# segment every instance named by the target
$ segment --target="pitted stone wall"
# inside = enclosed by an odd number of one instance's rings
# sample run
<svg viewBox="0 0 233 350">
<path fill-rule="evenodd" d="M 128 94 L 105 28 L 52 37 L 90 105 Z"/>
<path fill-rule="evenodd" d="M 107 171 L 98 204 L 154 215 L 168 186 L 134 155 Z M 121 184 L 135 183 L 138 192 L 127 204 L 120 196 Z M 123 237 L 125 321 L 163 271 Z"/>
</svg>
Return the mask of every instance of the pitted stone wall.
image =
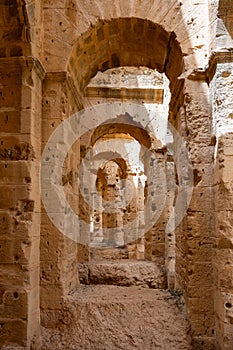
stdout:
<svg viewBox="0 0 233 350">
<path fill-rule="evenodd" d="M 2 332 L 1 345 L 7 341 L 27 346 L 33 342 L 38 343 L 39 327 L 39 276 L 40 212 L 39 180 L 38 175 L 41 150 L 40 144 L 41 112 L 41 87 L 42 71 L 33 61 L 20 58 L 13 58 L 1 61 L 1 119 L 2 127 L 0 155 L 1 178 L 0 182 L 1 200 L 1 256 L 0 260 L 1 268 L 1 328 Z"/>
<path fill-rule="evenodd" d="M 176 252 L 170 251 L 175 263 L 174 287 L 184 292 L 194 349 L 230 350 L 232 346 L 232 231 L 232 98 L 231 94 L 232 72 L 232 6 L 230 1 L 188 1 L 114 0 L 110 6 L 108 2 L 79 0 L 5 1 L 0 4 L 0 132 L 0 194 L 1 198 L 0 257 L 0 322 L 2 334 L 0 345 L 19 346 L 38 349 L 40 306 L 43 326 L 55 327 L 57 320 L 63 317 L 63 303 L 70 291 L 78 285 L 77 258 L 77 245 L 64 236 L 53 226 L 40 202 L 39 175 L 39 163 L 42 150 L 50 135 L 61 122 L 83 107 L 87 101 L 84 91 L 90 80 L 99 70 L 103 71 L 123 65 L 147 66 L 165 73 L 170 80 L 171 99 L 169 119 L 185 140 L 193 166 L 194 190 L 187 214 L 174 233 L 176 244 Z M 79 211 L 79 193 L 74 181 L 80 160 L 80 146 L 78 142 L 69 153 L 65 162 L 63 178 L 67 197 Z M 160 236 L 157 229 L 153 241 L 150 236 L 145 239 L 147 257 L 151 258 L 154 252 L 163 254 L 166 249 L 166 236 L 160 243 L 155 242 Z M 78 245 L 78 256 L 89 260 L 89 250 Z M 175 139 L 174 148 L 178 155 Z"/>
</svg>

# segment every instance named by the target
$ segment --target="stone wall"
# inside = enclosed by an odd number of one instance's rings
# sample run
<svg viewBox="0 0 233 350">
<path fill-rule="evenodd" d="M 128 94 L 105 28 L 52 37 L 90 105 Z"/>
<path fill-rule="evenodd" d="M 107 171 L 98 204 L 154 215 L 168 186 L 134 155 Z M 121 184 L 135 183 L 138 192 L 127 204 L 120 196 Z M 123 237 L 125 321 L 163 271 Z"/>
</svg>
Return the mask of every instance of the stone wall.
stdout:
<svg viewBox="0 0 233 350">
<path fill-rule="evenodd" d="M 3 0 L 0 6 L 0 124 L 1 131 L 0 148 L 0 195 L 1 199 L 0 216 L 0 325 L 1 331 L 0 346 L 21 346 L 26 349 L 39 347 L 38 343 L 40 323 L 48 327 L 56 327 L 57 320 L 63 317 L 65 301 L 69 292 L 79 284 L 77 260 L 89 259 L 89 249 L 64 236 L 51 222 L 40 200 L 39 169 L 41 154 L 52 132 L 71 115 L 89 104 L 103 101 L 107 95 L 102 95 L 102 100 L 94 96 L 91 103 L 87 85 L 97 72 L 121 66 L 146 66 L 166 74 L 170 82 L 171 101 L 169 107 L 169 121 L 175 126 L 185 142 L 191 160 L 194 185 L 191 202 L 184 196 L 175 208 L 175 214 L 184 209 L 188 212 L 181 222 L 174 221 L 176 228 L 169 237 L 165 235 L 163 225 L 167 212 L 162 213 L 160 227 L 151 231 L 143 242 L 138 242 L 138 249 L 145 245 L 144 257 L 153 260 L 153 256 L 165 257 L 170 273 L 170 284 L 184 294 L 194 349 L 209 349 L 230 350 L 232 346 L 232 187 L 232 141 L 233 137 L 231 88 L 232 82 L 232 18 L 233 10 L 230 1 L 224 0 L 206 2 L 195 0 L 180 1 L 114 0 L 110 6 L 108 2 L 79 0 L 9 1 Z M 83 149 L 77 141 L 68 153 L 64 164 L 63 181 L 66 197 L 76 211 L 85 218 L 90 216 L 89 209 L 85 207 L 80 211 L 80 195 L 76 180 Z M 177 169 L 173 168 L 173 163 L 179 155 L 179 142 L 174 138 L 174 158 L 167 166 L 167 173 L 175 174 Z M 176 182 L 168 185 L 177 192 L 183 181 L 187 180 L 184 173 Z M 173 192 L 167 199 L 168 212 L 173 210 L 172 198 L 177 199 Z M 149 99 L 161 99 L 159 92 Z M 124 93 L 116 98 L 126 99 Z M 135 246 L 131 252 L 135 258 Z"/>
</svg>

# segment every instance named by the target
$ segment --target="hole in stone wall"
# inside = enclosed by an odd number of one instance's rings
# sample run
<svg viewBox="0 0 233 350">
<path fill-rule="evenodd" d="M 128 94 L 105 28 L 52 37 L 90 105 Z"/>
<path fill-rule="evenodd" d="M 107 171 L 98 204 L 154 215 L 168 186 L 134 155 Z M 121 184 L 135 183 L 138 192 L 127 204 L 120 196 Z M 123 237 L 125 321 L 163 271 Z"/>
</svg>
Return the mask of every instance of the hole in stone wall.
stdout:
<svg viewBox="0 0 233 350">
<path fill-rule="evenodd" d="M 5 290 L 4 289 L 0 289 L 0 304 L 4 303 L 3 302 L 3 298 L 5 293 Z"/>
<path fill-rule="evenodd" d="M 29 177 L 25 177 L 25 181 L 27 184 L 31 183 L 31 178 Z"/>
<path fill-rule="evenodd" d="M 14 299 L 18 299 L 19 295 L 18 292 L 15 292 L 13 293 Z"/>
<path fill-rule="evenodd" d="M 228 309 L 232 308 L 232 304 L 230 302 L 226 302 L 225 305 L 226 308 Z"/>
</svg>

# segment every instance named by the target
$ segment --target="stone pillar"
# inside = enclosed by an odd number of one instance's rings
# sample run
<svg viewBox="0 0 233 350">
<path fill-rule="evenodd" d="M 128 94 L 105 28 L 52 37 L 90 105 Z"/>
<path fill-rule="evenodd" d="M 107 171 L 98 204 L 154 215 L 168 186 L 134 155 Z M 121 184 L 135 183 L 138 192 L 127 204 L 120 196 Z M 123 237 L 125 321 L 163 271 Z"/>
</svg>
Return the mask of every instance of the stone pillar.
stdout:
<svg viewBox="0 0 233 350">
<path fill-rule="evenodd" d="M 119 177 L 118 174 L 116 178 L 115 189 L 115 196 L 117 212 L 117 228 L 114 239 L 117 246 L 124 246 L 124 231 L 123 222 L 124 206 L 124 202 L 122 194 L 121 184 L 119 182 Z"/>
<path fill-rule="evenodd" d="M 102 243 L 104 238 L 102 224 L 102 212 L 100 207 L 98 212 L 98 210 L 94 210 L 92 215 L 93 225 L 93 232 L 91 232 L 91 243 Z M 99 202 L 101 202 L 101 198 L 99 198 Z M 100 204 L 101 206 L 101 203 Z"/>
<path fill-rule="evenodd" d="M 144 174 L 140 174 L 138 170 L 137 178 L 138 182 L 137 192 L 136 190 L 137 204 L 137 216 L 138 228 L 142 230 L 145 226 L 145 221 L 144 214 L 145 216 L 144 209 L 144 186 L 145 188 Z M 144 234 L 141 238 L 140 236 L 137 245 L 137 260 L 141 260 L 145 259 L 145 237 Z"/>
<path fill-rule="evenodd" d="M 70 290 L 77 286 L 78 281 L 77 262 L 77 243 L 66 236 L 54 226 L 43 206 L 41 229 L 41 286 L 40 290 L 41 308 L 41 317 L 42 325 L 51 327 L 55 327 L 57 322 L 58 324 L 62 318 L 62 311 L 63 301 Z M 65 72 L 59 73 L 48 73 L 44 81 L 43 88 L 43 107 L 42 134 L 43 146 L 46 144 L 53 131 L 59 126 L 62 121 L 71 116 L 72 110 L 77 109 L 72 93 L 72 89 L 69 83 L 69 78 Z M 79 215 L 81 215 L 78 210 L 79 206 L 79 193 L 77 183 L 77 171 L 79 163 L 79 143 L 77 142 L 69 151 L 64 163 L 63 182 L 63 187 L 67 200 L 75 212 Z M 60 141 L 60 148 L 66 141 L 66 132 L 64 129 L 64 139 Z M 61 224 L 69 224 L 68 221 Z M 51 214 L 53 209 L 51 204 Z M 77 227 L 77 232 L 79 231 L 79 227 Z"/>
<path fill-rule="evenodd" d="M 91 187 L 91 194 L 92 198 L 91 203 L 91 231 L 90 233 L 91 237 L 90 241 L 94 246 L 103 243 L 104 238 L 102 224 L 103 224 L 102 215 L 103 210 L 102 205 L 102 190 L 103 182 L 102 184 L 103 179 L 102 177 L 103 175 L 102 170 L 97 174 L 97 178 L 94 177 L 90 179 Z M 93 168 L 94 169 L 96 169 L 97 163 L 96 165 L 94 161 Z"/>
<path fill-rule="evenodd" d="M 217 349 L 222 350 L 228 350 L 232 349 L 233 339 L 233 269 L 232 265 L 233 253 L 233 106 L 232 102 L 233 66 L 233 54 L 221 53 L 217 55 L 217 65 L 215 75 L 211 85 L 212 91 L 213 113 L 213 126 L 216 138 L 215 163 L 214 162 L 215 178 L 215 195 L 214 199 L 215 207 L 215 240 L 214 261 L 215 283 L 215 303 L 216 331 Z"/>
<path fill-rule="evenodd" d="M 175 244 L 176 246 L 175 239 L 175 218 L 174 207 L 176 195 L 175 171 L 175 169 L 173 157 L 174 156 L 170 155 L 167 157 L 166 168 L 167 194 L 167 214 L 165 222 L 168 222 L 168 218 L 172 221 L 173 231 L 166 233 L 165 231 L 165 262 L 167 273 L 167 281 L 169 289 L 174 289 L 175 285 L 175 249 L 176 251 Z"/>
<path fill-rule="evenodd" d="M 146 201 L 150 202 L 151 209 L 151 213 L 145 213 L 146 219 L 152 226 L 147 236 L 151 242 L 151 258 L 153 261 L 157 260 L 164 264 L 165 254 L 165 228 L 167 219 L 166 210 L 167 185 L 166 182 L 166 148 L 162 148 L 160 149 L 156 148 L 152 151 L 155 157 L 154 165 L 150 164 L 149 168 L 149 172 L 147 181 L 149 185 L 148 188 Z M 157 212 L 161 212 L 159 216 L 157 216 Z"/>
<path fill-rule="evenodd" d="M 0 60 L 1 81 L 0 96 L 1 113 L 0 122 L 1 135 L 0 150 L 0 196 L 1 200 L 0 217 L 0 263 L 1 267 L 0 308 L 0 320 L 1 326 L 0 347 L 9 343 L 21 346 L 26 349 L 38 348 L 40 316 L 39 307 L 39 253 L 40 231 L 40 213 L 39 166 L 41 147 L 41 89 L 44 72 L 39 62 L 32 59 L 25 59 L 20 56 Z"/>
<path fill-rule="evenodd" d="M 137 191 L 134 180 L 136 174 L 130 169 L 127 174 L 127 180 L 129 185 L 125 188 L 125 197 L 128 202 L 124 216 L 125 234 L 125 239 L 128 243 L 127 248 L 128 246 L 128 259 L 137 259 L 138 257 L 137 246 L 140 240 L 140 237 L 138 237 L 138 226 L 139 222 L 138 211 L 138 204 Z"/>
<path fill-rule="evenodd" d="M 178 191 L 180 191 L 180 184 L 188 179 L 192 170 L 193 174 L 193 182 L 194 186 L 192 194 L 192 198 L 187 210 L 187 213 L 178 227 L 176 233 L 176 288 L 180 289 L 184 292 L 193 341 L 193 345 L 195 349 L 213 349 L 215 340 L 214 337 L 214 309 L 213 286 L 213 265 L 212 260 L 213 238 L 213 190 L 212 175 L 214 148 L 212 144 L 212 139 L 211 110 L 209 100 L 209 88 L 205 78 L 202 74 L 198 74 L 185 81 L 185 95 L 184 110 L 180 108 L 180 113 L 176 116 L 177 124 L 176 126 L 186 145 L 192 165 L 192 169 L 178 169 Z M 187 207 L 187 201 L 184 194 L 184 198 L 182 203 L 176 209 L 175 215 L 179 215 L 179 212 Z M 174 156 L 184 157 L 179 151 L 179 144 L 174 137 Z"/>
</svg>

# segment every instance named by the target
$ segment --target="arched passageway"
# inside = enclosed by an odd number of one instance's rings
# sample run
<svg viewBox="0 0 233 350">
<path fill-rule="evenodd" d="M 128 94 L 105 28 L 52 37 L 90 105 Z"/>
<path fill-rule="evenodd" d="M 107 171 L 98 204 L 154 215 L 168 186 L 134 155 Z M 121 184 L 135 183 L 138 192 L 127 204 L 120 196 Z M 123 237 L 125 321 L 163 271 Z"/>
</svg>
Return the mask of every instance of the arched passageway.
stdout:
<svg viewBox="0 0 233 350">
<path fill-rule="evenodd" d="M 3 335 L 0 341 L 5 346 L 16 344 L 36 348 L 39 335 L 39 317 L 44 327 L 58 327 L 68 314 L 70 293 L 78 288 L 81 277 L 77 272 L 77 260 L 90 260 L 92 251 L 86 246 L 75 242 L 62 233 L 70 226 L 69 215 L 56 226 L 48 217 L 53 216 L 61 219 L 61 214 L 53 211 L 59 198 L 53 198 L 53 204 L 49 211 L 40 203 L 38 178 L 40 156 L 51 134 L 74 113 L 106 102 L 110 103 L 136 101 L 148 112 L 152 105 L 160 105 L 165 95 L 162 88 L 116 85 L 127 77 L 128 69 L 141 69 L 138 80 L 147 75 L 146 70 L 156 70 L 168 77 L 171 99 L 167 112 L 169 122 L 175 127 L 185 143 L 192 165 L 194 184 L 191 203 L 185 197 L 185 183 L 190 174 L 178 161 L 185 158 L 180 150 L 179 137 L 166 143 L 167 149 L 161 146 L 160 138 L 145 124 L 139 133 L 133 120 L 125 127 L 125 120 L 120 127 L 100 125 L 86 121 L 79 127 L 88 129 L 71 148 L 64 162 L 62 184 L 67 201 L 75 212 L 89 225 L 97 213 L 91 211 L 90 203 L 85 203 L 88 193 L 81 194 L 76 178 L 81 165 L 94 149 L 101 149 L 100 144 L 117 144 L 116 139 L 125 139 L 124 144 L 137 143 L 155 153 L 158 161 L 166 166 L 167 182 L 166 204 L 169 211 L 161 214 L 161 226 L 152 228 L 142 241 L 135 240 L 127 249 L 120 249 L 117 254 L 125 259 L 159 259 L 159 267 L 165 264 L 168 276 L 150 264 L 157 281 L 150 282 L 155 286 L 164 288 L 168 279 L 184 297 L 191 329 L 193 347 L 203 349 L 218 347 L 224 349 L 232 346 L 232 321 L 231 248 L 231 191 L 232 125 L 230 89 L 232 82 L 232 34 L 230 1 L 166 1 L 114 0 L 111 5 L 100 0 L 32 1 L 5 1 L 0 5 L 2 34 L 0 40 L 1 80 L 0 94 L 1 108 L 0 122 L 2 135 L 0 147 L 2 204 L 1 209 L 1 272 L 2 280 L 0 289 L 1 323 Z M 135 176 L 135 170 L 128 158 L 118 154 L 102 164 L 96 174 L 100 197 L 107 201 L 113 195 L 119 198 L 118 184 L 129 179 L 133 192 L 141 186 L 143 195 L 137 206 L 142 208 L 151 196 L 148 178 L 151 173 L 141 152 L 138 157 L 144 163 L 136 168 L 143 172 Z M 138 216 L 143 227 L 143 214 L 135 211 L 136 204 L 132 200 L 128 207 L 122 206 L 122 211 L 116 220 L 120 227 Z M 106 87 L 101 82 L 119 69 L 121 73 L 115 85 Z M 173 236 L 164 235 L 166 219 L 173 216 Z M 64 133 L 60 145 L 68 145 L 70 133 Z M 131 110 L 131 117 L 141 124 L 136 112 Z M 125 118 L 125 114 L 116 113 L 115 119 Z M 107 118 L 107 110 L 96 119 Z M 118 243 L 123 244 L 123 235 L 121 230 Z M 85 236 L 84 226 L 80 225 L 79 232 Z M 84 187 L 89 191 L 91 183 L 87 181 Z M 94 240 L 98 240 L 96 221 Z M 9 274 L 14 277 L 14 282 L 9 284 Z M 180 220 L 179 211 L 187 214 Z M 112 106 L 111 116 L 117 111 Z M 147 176 L 144 184 L 140 177 Z M 133 261 L 139 269 L 140 262 Z M 106 221 L 103 214 L 99 221 Z M 132 215 L 126 215 L 128 208 Z M 111 225 L 106 217 L 107 227 Z"/>
<path fill-rule="evenodd" d="M 145 19 L 124 17 L 110 20 L 100 20 L 80 36 L 73 47 L 69 60 L 66 66 L 70 77 L 63 86 L 64 116 L 83 108 L 106 101 L 106 96 L 109 102 L 115 100 L 109 89 L 95 89 L 87 85 L 97 72 L 103 72 L 109 69 L 125 66 L 137 67 L 142 65 L 152 69 L 157 69 L 159 73 L 163 73 L 168 77 L 171 96 L 168 114 L 169 121 L 173 123 L 181 134 L 184 140 L 190 142 L 189 152 L 192 162 L 199 164 L 200 154 L 197 158 L 197 151 L 191 129 L 188 138 L 186 132 L 191 119 L 186 119 L 186 112 L 183 106 L 188 109 L 189 97 L 187 91 L 194 88 L 196 81 L 196 73 L 190 72 L 185 73 L 185 64 L 181 48 L 173 32 L 167 32 L 161 25 Z M 173 284 L 184 292 L 187 303 L 192 302 L 198 303 L 204 296 L 196 294 L 194 298 L 190 292 L 196 283 L 189 277 L 188 268 L 193 265 L 192 258 L 187 253 L 187 241 L 184 237 L 188 231 L 188 224 L 186 218 L 176 231 L 176 271 L 174 267 L 174 250 L 170 250 L 166 256 L 165 251 L 165 244 L 164 227 L 160 230 L 152 230 L 142 245 L 139 244 L 138 248 L 144 250 L 143 255 L 150 259 L 153 255 L 159 256 L 163 259 L 166 257 L 168 271 L 173 271 L 171 278 Z M 81 137 L 80 144 L 76 143 L 77 150 L 72 149 L 66 170 L 72 174 L 74 169 L 79 168 L 80 161 L 85 155 L 91 145 L 91 131 Z M 176 210 L 183 212 L 187 210 L 188 200 L 183 197 L 185 184 L 189 178 L 190 168 L 183 173 L 179 164 L 178 174 L 179 194 L 184 200 L 180 201 L 180 206 L 169 212 L 177 214 Z M 199 331 L 195 320 L 200 319 L 198 314 L 190 312 L 188 316 L 193 327 L 194 342 L 200 343 L 201 339 L 195 338 Z M 203 194 L 202 189 L 197 189 L 192 202 L 191 218 L 198 212 L 197 202 Z M 180 147 L 179 138 L 174 138 L 174 160 L 185 159 Z M 79 260 L 90 260 L 90 250 L 82 245 L 77 248 Z M 211 263 L 208 256 L 205 256 L 203 263 L 196 262 L 196 270 L 198 275 L 199 268 L 206 268 L 211 277 Z M 79 207 L 82 217 L 90 219 L 90 207 L 82 204 L 79 196 Z M 64 254 L 61 261 L 72 263 L 71 272 L 74 268 L 73 261 L 73 253 L 71 249 L 68 255 Z M 201 146 L 207 152 L 211 152 L 208 145 L 210 135 L 206 133 Z M 120 94 L 120 100 L 138 100 L 138 96 L 132 97 L 122 90 Z M 212 301 L 208 313 L 208 318 L 213 318 L 213 297 L 212 292 L 210 288 L 208 294 Z M 157 156 L 162 160 L 165 154 L 162 146 L 157 143 Z M 151 99 L 157 99 L 158 105 L 161 98 L 160 92 L 156 91 L 156 95 L 151 94 Z M 76 283 L 73 277 L 65 284 L 68 289 Z M 48 79 L 48 90 L 53 85 L 54 89 L 57 83 Z M 211 278 L 203 283 L 208 289 L 212 282 Z M 208 326 L 206 331 L 211 337 L 212 328 Z M 174 246 L 174 235 L 170 240 L 170 247 Z M 81 235 L 86 232 L 82 224 L 80 229 Z M 79 154 L 80 147 L 80 159 L 75 159 L 74 154 Z M 171 174 L 175 174 L 176 170 L 170 167 Z M 185 80 L 186 74 L 192 76 L 189 80 Z M 161 216 L 161 220 L 165 226 L 166 219 Z M 208 201 L 208 193 L 206 192 L 203 197 Z M 184 94 L 184 81 L 186 85 L 186 98 Z M 58 80 L 66 78 L 57 75 Z M 199 91 L 196 97 L 199 105 Z M 174 221 L 174 227 L 178 226 L 178 222 Z M 135 39 L 136 33 L 142 33 Z M 70 202 L 74 202 L 70 193 Z M 101 118 L 108 118 L 104 114 Z M 199 133 L 206 132 L 200 129 Z M 102 96 L 96 96 L 99 92 Z"/>
</svg>

